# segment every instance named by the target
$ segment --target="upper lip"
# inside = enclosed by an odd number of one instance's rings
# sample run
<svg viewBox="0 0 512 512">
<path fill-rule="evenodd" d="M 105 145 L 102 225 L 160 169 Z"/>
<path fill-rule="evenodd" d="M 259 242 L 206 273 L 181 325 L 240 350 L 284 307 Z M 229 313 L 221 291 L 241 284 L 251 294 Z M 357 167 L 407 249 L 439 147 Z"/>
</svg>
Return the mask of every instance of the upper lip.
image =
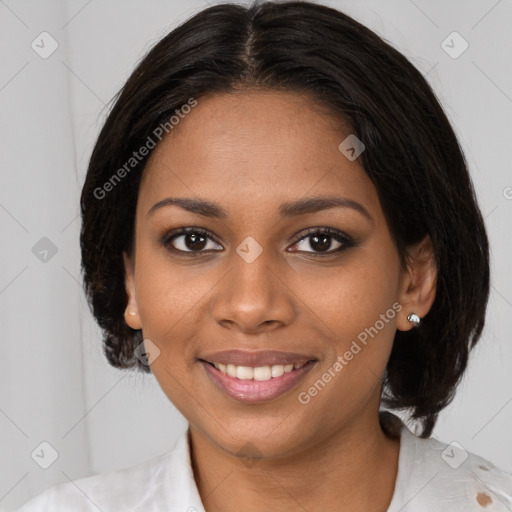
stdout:
<svg viewBox="0 0 512 512">
<path fill-rule="evenodd" d="M 202 355 L 199 359 L 212 363 L 232 364 L 238 366 L 249 366 L 254 367 L 278 365 L 297 364 L 301 364 L 306 363 L 311 360 L 317 360 L 313 355 L 276 351 L 250 351 L 235 349 L 215 352 Z"/>
</svg>

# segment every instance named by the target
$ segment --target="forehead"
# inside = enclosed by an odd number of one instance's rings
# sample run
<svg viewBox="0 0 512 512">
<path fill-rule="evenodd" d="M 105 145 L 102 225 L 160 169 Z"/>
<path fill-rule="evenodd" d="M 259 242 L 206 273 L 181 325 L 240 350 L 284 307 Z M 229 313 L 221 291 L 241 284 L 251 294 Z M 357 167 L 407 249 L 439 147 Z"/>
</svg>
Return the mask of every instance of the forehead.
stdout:
<svg viewBox="0 0 512 512">
<path fill-rule="evenodd" d="M 337 148 L 350 133 L 350 128 L 339 119 L 329 115 L 308 97 L 297 93 L 272 91 L 258 92 L 252 91 L 212 95 L 198 99 L 197 104 L 156 147 L 147 163 L 138 199 L 146 210 L 155 202 L 167 196 L 200 197 L 212 199 L 229 209 L 238 205 L 247 207 L 268 209 L 273 201 L 277 205 L 287 200 L 293 200 L 305 195 L 332 194 L 344 195 L 365 203 L 370 210 L 377 199 L 376 191 L 358 160 L 350 160 Z"/>
</svg>

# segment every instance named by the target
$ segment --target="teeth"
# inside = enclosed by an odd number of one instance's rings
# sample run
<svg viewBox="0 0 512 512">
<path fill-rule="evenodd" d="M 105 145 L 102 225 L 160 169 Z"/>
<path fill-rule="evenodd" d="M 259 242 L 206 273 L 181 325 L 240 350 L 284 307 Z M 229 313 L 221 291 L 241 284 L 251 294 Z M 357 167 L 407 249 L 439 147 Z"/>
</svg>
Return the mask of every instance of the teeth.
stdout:
<svg viewBox="0 0 512 512">
<path fill-rule="evenodd" d="M 284 366 L 282 365 L 273 365 L 271 369 L 271 376 L 274 377 L 278 377 L 284 374 Z"/>
<path fill-rule="evenodd" d="M 254 375 L 254 369 L 251 367 L 237 366 L 236 369 L 236 376 L 238 379 L 242 379 L 244 380 L 253 379 Z"/>
<path fill-rule="evenodd" d="M 254 368 L 253 373 L 254 380 L 259 381 L 263 381 L 270 380 L 272 375 L 270 366 L 267 366 L 263 367 L 258 367 Z"/>
<path fill-rule="evenodd" d="M 301 368 L 307 363 L 302 363 L 282 365 L 277 365 L 257 367 L 238 366 L 231 364 L 213 363 L 215 367 L 223 373 L 242 380 L 266 381 L 276 377 L 281 377 L 284 373 L 288 373 L 295 369 Z"/>
</svg>

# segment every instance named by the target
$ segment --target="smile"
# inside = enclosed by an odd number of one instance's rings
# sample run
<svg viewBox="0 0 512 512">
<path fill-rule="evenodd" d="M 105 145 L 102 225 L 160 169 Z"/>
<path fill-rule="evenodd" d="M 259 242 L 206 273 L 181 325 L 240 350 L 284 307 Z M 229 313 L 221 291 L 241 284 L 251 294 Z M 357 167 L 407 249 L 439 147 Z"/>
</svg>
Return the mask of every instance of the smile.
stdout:
<svg viewBox="0 0 512 512">
<path fill-rule="evenodd" d="M 213 363 L 202 360 L 199 361 L 210 380 L 218 390 L 229 397 L 238 401 L 252 404 L 272 401 L 286 394 L 296 387 L 305 376 L 314 366 L 317 362 L 312 360 L 305 362 L 294 364 L 251 367 L 247 366 L 237 366 L 233 364 Z"/>
</svg>

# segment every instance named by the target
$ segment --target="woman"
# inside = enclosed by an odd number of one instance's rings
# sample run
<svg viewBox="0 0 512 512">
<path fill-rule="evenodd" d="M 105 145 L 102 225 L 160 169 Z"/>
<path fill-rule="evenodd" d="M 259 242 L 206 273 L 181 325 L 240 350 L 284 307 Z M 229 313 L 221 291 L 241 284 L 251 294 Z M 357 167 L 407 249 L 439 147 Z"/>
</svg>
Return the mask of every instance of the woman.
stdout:
<svg viewBox="0 0 512 512">
<path fill-rule="evenodd" d="M 105 355 L 114 367 L 152 372 L 171 402 L 181 411 L 190 424 L 172 451 L 132 468 L 97 475 L 52 487 L 20 510 L 155 510 L 225 512 L 237 510 L 338 511 L 512 511 L 512 476 L 456 444 L 448 445 L 430 437 L 440 411 L 450 403 L 484 325 L 489 289 L 488 239 L 465 161 L 454 132 L 429 85 L 410 62 L 371 31 L 337 10 L 308 2 L 266 2 L 244 7 L 227 3 L 205 9 L 167 35 L 141 61 L 121 91 L 94 148 L 81 198 L 82 220 L 81 244 L 84 279 L 92 310 L 104 333 Z M 405 409 L 420 430 L 416 436 L 391 410 Z"/>
</svg>

